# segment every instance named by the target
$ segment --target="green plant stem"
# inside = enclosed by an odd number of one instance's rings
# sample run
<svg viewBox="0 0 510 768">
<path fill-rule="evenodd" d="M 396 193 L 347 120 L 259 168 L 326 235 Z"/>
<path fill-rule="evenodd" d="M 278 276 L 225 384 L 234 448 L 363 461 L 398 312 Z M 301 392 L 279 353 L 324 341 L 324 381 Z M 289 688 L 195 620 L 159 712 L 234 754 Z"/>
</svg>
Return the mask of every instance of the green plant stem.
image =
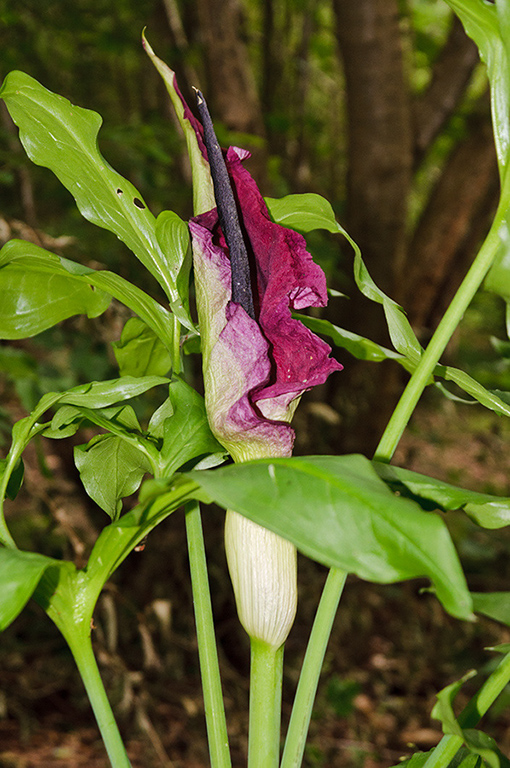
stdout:
<svg viewBox="0 0 510 768">
<path fill-rule="evenodd" d="M 279 763 L 280 745 L 280 733 L 283 663 L 284 644 L 277 651 L 266 643 L 251 638 L 250 697 L 248 763 L 248 768 L 277 768 Z"/>
<path fill-rule="evenodd" d="M 347 577 L 347 573 L 339 569 L 332 568 L 328 575 L 317 611 L 302 667 L 291 715 L 280 768 L 299 768 L 302 763 L 313 706 L 327 646 L 330 636 L 334 619 Z"/>
<path fill-rule="evenodd" d="M 199 502 L 188 502 L 185 508 L 185 516 L 197 636 L 209 748 L 212 768 L 230 768 L 231 763 L 221 682 L 215 635 L 204 542 Z"/>
<path fill-rule="evenodd" d="M 499 230 L 507 212 L 508 201 L 502 199 L 490 230 L 472 265 L 438 326 L 409 381 L 391 417 L 375 452 L 374 459 L 381 461 L 390 461 L 411 416 L 425 388 L 429 382 L 434 369 L 475 294 L 481 285 L 496 256 L 500 243 Z"/>
<path fill-rule="evenodd" d="M 172 369 L 175 374 L 180 374 L 182 366 L 181 361 L 180 336 L 181 326 L 180 322 L 174 313 L 173 318 L 173 339 L 172 362 Z"/>
<path fill-rule="evenodd" d="M 479 721 L 510 681 L 510 652 L 504 657 L 496 669 L 488 678 L 475 696 L 470 701 L 458 717 L 459 725 L 463 728 L 474 728 Z M 447 768 L 454 757 L 463 744 L 463 738 L 455 734 L 446 734 L 421 768 Z"/>
<path fill-rule="evenodd" d="M 92 647 L 90 636 L 90 628 L 78 627 L 77 631 L 64 634 L 73 655 L 85 687 L 109 757 L 112 768 L 132 768 L 121 737 L 102 681 Z"/>
</svg>

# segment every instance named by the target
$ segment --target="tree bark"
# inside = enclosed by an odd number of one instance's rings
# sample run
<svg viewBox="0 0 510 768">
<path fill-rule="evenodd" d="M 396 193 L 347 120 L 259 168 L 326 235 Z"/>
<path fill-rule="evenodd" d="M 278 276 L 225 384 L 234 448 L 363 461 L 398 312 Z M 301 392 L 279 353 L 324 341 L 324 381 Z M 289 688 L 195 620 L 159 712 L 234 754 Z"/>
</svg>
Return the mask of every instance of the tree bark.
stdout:
<svg viewBox="0 0 510 768">
<path fill-rule="evenodd" d="M 411 113 L 408 84 L 405 79 L 397 0 L 334 0 L 337 33 L 345 77 L 348 147 L 346 228 L 359 245 L 368 268 L 377 284 L 391 295 L 406 255 L 408 199 L 411 186 L 413 149 Z M 343 428 L 335 447 L 341 451 L 360 451 L 370 455 L 375 448 L 400 392 L 401 380 L 391 367 L 381 364 L 368 373 L 365 363 L 347 360 L 345 372 L 330 386 L 336 390 L 329 396 L 343 418 Z M 339 322 L 355 331 L 386 344 L 388 339 L 381 307 L 354 293 Z"/>
<path fill-rule="evenodd" d="M 389 290 L 404 258 L 406 245 L 407 201 L 411 182 L 412 150 L 411 112 L 407 85 L 405 79 L 397 0 L 357 0 L 353 2 L 334 0 L 338 37 L 345 75 L 347 112 L 348 151 L 347 192 L 347 228 L 360 246 L 373 277 L 383 289 Z"/>
</svg>

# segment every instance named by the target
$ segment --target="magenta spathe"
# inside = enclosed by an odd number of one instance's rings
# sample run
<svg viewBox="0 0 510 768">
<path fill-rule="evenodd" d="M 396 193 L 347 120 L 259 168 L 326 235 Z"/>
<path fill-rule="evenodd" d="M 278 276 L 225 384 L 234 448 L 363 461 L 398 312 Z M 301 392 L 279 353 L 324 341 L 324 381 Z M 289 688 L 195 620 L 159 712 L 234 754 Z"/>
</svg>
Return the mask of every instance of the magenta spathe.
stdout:
<svg viewBox="0 0 510 768">
<path fill-rule="evenodd" d="M 196 217 L 190 223 L 193 244 L 200 326 L 203 343 L 205 384 L 207 409 L 213 432 L 235 458 L 291 455 L 294 433 L 289 424 L 298 401 L 303 392 L 325 381 L 330 373 L 343 367 L 330 356 L 331 348 L 291 315 L 292 311 L 312 306 L 325 306 L 327 302 L 326 280 L 322 269 L 314 263 L 301 234 L 273 222 L 255 182 L 241 162 L 250 155 L 247 151 L 230 146 L 225 156 L 251 264 L 256 320 L 252 320 L 243 308 L 231 301 L 231 279 L 228 249 L 219 225 L 216 209 Z"/>
</svg>

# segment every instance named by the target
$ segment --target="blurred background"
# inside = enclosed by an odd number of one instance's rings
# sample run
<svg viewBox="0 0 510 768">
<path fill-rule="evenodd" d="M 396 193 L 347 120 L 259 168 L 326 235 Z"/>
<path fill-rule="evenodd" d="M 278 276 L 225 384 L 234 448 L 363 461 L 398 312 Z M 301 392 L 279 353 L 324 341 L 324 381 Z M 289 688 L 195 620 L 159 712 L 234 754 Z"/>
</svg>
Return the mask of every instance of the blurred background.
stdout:
<svg viewBox="0 0 510 768">
<path fill-rule="evenodd" d="M 206 94 L 221 145 L 236 144 L 251 150 L 250 169 L 266 196 L 313 191 L 330 199 L 340 221 L 359 244 L 376 283 L 404 306 L 421 342 L 426 343 L 477 251 L 497 205 L 498 183 L 486 76 L 475 47 L 442 0 L 169 0 L 0 0 L 0 79 L 13 69 L 26 71 L 51 90 L 103 115 L 99 145 L 108 162 L 137 186 L 154 214 L 170 208 L 186 219 L 192 214 L 190 175 L 185 148 L 163 84 L 141 47 L 142 28 L 157 54 L 176 71 L 180 87 L 191 105 L 194 84 Z M 483 647 L 510 640 L 507 630 L 487 620 L 467 627 L 444 615 L 432 596 L 419 596 L 419 582 L 382 588 L 353 580 L 346 591 L 330 647 L 306 759 L 307 766 L 382 768 L 395 764 L 411 743 L 428 750 L 441 736 L 429 715 L 436 691 L 469 669 L 491 662 Z M 182 514 L 176 513 L 125 563 L 100 600 L 95 636 L 99 659 L 136 768 L 208 765 Z M 0 645 L 0 766 L 106 766 L 94 723 L 64 643 L 42 613 L 32 605 L 3 636 Z M 29 163 L 2 102 L 0 106 L 0 240 L 22 237 L 82 263 L 115 270 L 161 299 L 133 256 L 113 235 L 82 220 L 72 198 L 49 171 Z M 126 316 L 116 303 L 99 319 L 73 318 L 32 339 L 0 346 L 0 438 L 2 451 L 8 448 L 10 427 L 46 392 L 117 375 L 110 342 L 118 339 Z M 478 490 L 509 495 L 508 425 L 480 407 L 454 403 L 435 391 L 427 392 L 398 451 L 397 463 Z M 359 362 L 337 349 L 344 371 L 303 399 L 295 419 L 297 453 L 360 452 L 371 455 L 406 380 L 393 364 Z M 68 441 L 39 442 L 27 453 L 25 486 L 12 508 L 13 529 L 21 546 L 82 563 L 106 519 L 83 494 Z M 246 748 L 248 643 L 237 623 L 222 548 L 222 512 L 210 508 L 205 517 L 216 616 L 235 763 L 243 761 Z M 510 390 L 509 347 L 495 341 L 505 338 L 504 307 L 498 298 L 478 295 L 447 351 L 447 361 L 461 366 L 488 387 Z M 382 310 L 358 295 L 352 280 L 352 252 L 339 239 L 317 231 L 308 237 L 309 249 L 327 273 L 329 285 L 346 296 L 332 298 L 325 314 L 335 324 L 388 345 Z M 494 537 L 451 515 L 451 526 L 473 590 L 506 589 L 510 543 L 504 532 Z M 284 712 L 287 718 L 307 635 L 324 576 L 322 567 L 302 559 L 299 616 L 289 640 Z M 510 719 L 498 710 L 487 729 L 503 735 Z M 189 362 L 189 376 L 200 376 L 195 363 Z"/>
</svg>

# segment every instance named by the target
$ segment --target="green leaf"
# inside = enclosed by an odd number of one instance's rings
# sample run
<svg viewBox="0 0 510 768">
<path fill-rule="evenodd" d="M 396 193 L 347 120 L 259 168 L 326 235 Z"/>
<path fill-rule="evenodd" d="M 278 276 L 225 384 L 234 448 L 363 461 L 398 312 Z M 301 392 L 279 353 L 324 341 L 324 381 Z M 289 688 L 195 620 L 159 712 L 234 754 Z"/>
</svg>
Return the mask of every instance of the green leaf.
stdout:
<svg viewBox="0 0 510 768">
<path fill-rule="evenodd" d="M 458 692 L 465 682 L 476 675 L 476 670 L 471 670 L 460 679 L 447 686 L 437 694 L 437 701 L 432 710 L 431 716 L 441 722 L 444 733 L 459 736 L 464 739 L 463 732 L 461 727 L 457 720 L 453 710 L 453 702 Z"/>
<path fill-rule="evenodd" d="M 449 763 L 449 768 L 481 768 L 481 759 L 475 755 L 469 753 L 465 747 L 461 747 L 453 759 Z M 433 755 L 435 748 L 425 752 L 419 752 L 414 754 L 407 760 L 400 762 L 390 768 L 421 768 L 426 765 L 429 758 Z"/>
<path fill-rule="evenodd" d="M 93 612 L 99 593 L 85 571 L 76 569 L 73 563 L 63 560 L 54 562 L 51 566 L 46 569 L 34 592 L 33 598 L 55 623 L 71 647 L 76 643 L 90 637 L 90 630 Z"/>
<path fill-rule="evenodd" d="M 420 359 L 412 352 L 408 357 L 388 349 L 370 340 L 335 326 L 328 321 L 294 313 L 294 317 L 302 322 L 313 331 L 328 336 L 336 346 L 344 348 L 357 358 L 374 362 L 379 362 L 386 359 L 394 359 L 408 371 L 413 373 Z M 510 393 L 493 390 L 488 390 L 465 372 L 454 367 L 437 364 L 429 384 L 435 383 L 449 399 L 469 403 L 474 401 L 460 398 L 447 390 L 437 379 L 453 382 L 460 388 L 485 407 L 501 415 L 510 416 Z"/>
<path fill-rule="evenodd" d="M 489 593 L 471 593 L 475 612 L 480 613 L 494 620 L 510 626 L 510 592 L 491 592 Z"/>
<path fill-rule="evenodd" d="M 508 162 L 508 153 L 510 145 L 510 77 L 509 60 L 506 33 L 502 35 L 498 10 L 500 3 L 493 4 L 476 0 L 445 0 L 459 17 L 463 24 L 467 33 L 474 41 L 478 48 L 482 59 L 487 65 L 488 76 L 491 84 L 491 101 L 496 148 L 500 169 L 504 169 Z"/>
<path fill-rule="evenodd" d="M 58 434 L 51 434 L 52 425 L 38 422 L 46 411 L 58 404 L 75 406 L 81 409 L 101 409 L 137 396 L 157 385 L 168 383 L 168 379 L 155 376 L 137 378 L 127 377 L 101 382 L 95 382 L 79 386 L 65 392 L 57 393 L 47 393 L 41 399 L 30 415 L 16 422 L 12 431 L 12 441 L 4 471 L 0 479 L 0 541 L 8 543 L 12 543 L 3 515 L 3 504 L 10 479 L 18 464 L 21 455 L 31 439 L 36 435 L 48 431 L 50 437 L 58 437 Z M 70 426 L 70 435 L 75 427 Z M 68 424 L 75 420 L 73 416 Z M 107 428 L 113 426 L 107 422 Z M 87 413 L 87 419 L 92 416 Z"/>
<path fill-rule="evenodd" d="M 156 222 L 156 235 L 161 248 L 165 252 L 173 253 L 172 272 L 172 276 L 175 282 L 177 282 L 177 278 L 183 267 L 191 247 L 190 236 L 187 224 L 175 213 L 171 211 L 162 211 L 158 216 Z"/>
<path fill-rule="evenodd" d="M 487 649 L 489 650 L 507 655 L 510 650 L 510 643 L 502 643 L 495 646 L 492 646 Z"/>
<path fill-rule="evenodd" d="M 368 460 L 360 455 L 345 456 L 323 456 L 252 461 L 209 471 L 196 471 L 187 474 L 217 503 L 226 508 L 235 510 L 293 542 L 304 554 L 330 567 L 337 567 L 371 581 L 386 583 L 423 576 L 431 579 L 438 597 L 448 612 L 462 618 L 472 618 L 471 601 L 459 561 L 447 529 L 439 515 L 424 512 L 413 502 L 393 495 L 377 475 Z"/>
<path fill-rule="evenodd" d="M 0 291 L 2 298 L 0 305 L 0 339 L 19 339 L 29 337 L 39 333 L 61 321 L 77 314 L 85 314 L 89 317 L 96 317 L 107 309 L 112 299 L 109 295 L 85 283 L 76 281 L 66 274 L 64 270 L 54 270 L 52 274 L 43 274 L 18 262 L 4 262 L 7 245 L 0 251 Z"/>
<path fill-rule="evenodd" d="M 460 762 L 457 762 L 456 768 L 482 768 L 483 763 L 480 757 L 475 754 L 466 754 Z M 452 768 L 454 768 L 453 763 L 452 764 Z M 465 752 L 461 753 L 465 755 Z"/>
<path fill-rule="evenodd" d="M 309 193 L 298 195 L 290 195 L 278 200 L 267 198 L 268 209 L 274 221 L 283 225 L 295 228 L 305 232 L 319 228 L 335 233 L 340 233 L 347 239 L 354 251 L 354 278 L 361 293 L 370 300 L 383 306 L 391 340 L 397 352 L 405 356 L 416 366 L 423 351 L 401 307 L 375 285 L 362 259 L 359 247 L 335 219 L 334 213 L 330 203 L 319 195 Z"/>
<path fill-rule="evenodd" d="M 96 585 L 97 595 L 109 577 L 139 542 L 174 511 L 189 500 L 197 497 L 199 490 L 196 484 L 190 479 L 180 476 L 167 481 L 148 480 L 144 483 L 139 496 L 140 502 L 135 508 L 104 528 L 95 543 L 88 562 L 86 571 L 91 583 Z"/>
<path fill-rule="evenodd" d="M 37 553 L 27 552 L 14 549 L 0 548 L 0 631 L 4 630 L 18 615 L 23 609 L 36 588 L 45 570 L 57 561 Z"/>
<path fill-rule="evenodd" d="M 115 435 L 99 435 L 85 446 L 76 446 L 74 452 L 75 463 L 80 473 L 81 479 L 87 493 L 113 520 L 117 519 L 121 512 L 122 506 L 122 499 L 132 494 L 138 489 L 145 474 L 151 470 L 151 466 L 145 454 L 135 446 L 127 442 L 122 438 Z"/>
<path fill-rule="evenodd" d="M 51 560 L 34 593 L 34 598 L 47 613 L 70 643 L 79 642 L 84 633 L 88 638 L 93 611 L 99 595 L 108 578 L 143 538 L 157 525 L 184 503 L 196 495 L 197 487 L 191 480 L 180 478 L 168 483 L 159 483 L 152 481 L 144 484 L 140 495 L 141 503 L 118 520 L 105 527 L 97 539 L 85 569 L 77 570 L 71 562 Z"/>
<path fill-rule="evenodd" d="M 297 313 L 293 313 L 293 317 L 299 320 L 307 327 L 314 332 L 329 337 L 335 345 L 345 349 L 357 359 L 378 362 L 388 359 L 396 360 L 406 367 L 407 362 L 405 357 L 394 351 L 386 348 L 371 340 L 337 326 L 324 319 L 315 318 Z"/>
<path fill-rule="evenodd" d="M 69 437 L 73 435 L 77 432 L 85 418 L 81 409 L 74 406 L 66 405 L 59 407 L 57 403 L 57 410 L 51 421 L 41 434 L 45 437 L 51 439 L 60 439 Z"/>
<path fill-rule="evenodd" d="M 171 302 L 180 302 L 172 275 L 175 266 L 172 253 L 163 253 L 156 238 L 156 221 L 136 188 L 113 169 L 101 155 L 98 148 L 98 133 L 103 119 L 95 112 L 71 104 L 68 100 L 48 90 L 27 74 L 15 70 L 7 76 L 0 91 L 13 120 L 20 129 L 20 138 L 30 159 L 35 163 L 51 169 L 74 197 L 82 215 L 94 224 L 112 231 L 126 244 L 161 285 Z M 187 326 L 189 318 L 176 312 L 182 323 Z"/>
<path fill-rule="evenodd" d="M 483 759 L 485 765 L 491 768 L 510 768 L 510 762 L 499 749 L 494 739 L 488 735 L 479 730 L 471 729 L 466 729 L 463 733 L 466 745 L 471 752 Z"/>
<path fill-rule="evenodd" d="M 343 234 L 343 229 L 336 221 L 333 209 L 329 201 L 318 194 L 309 193 L 305 194 L 292 194 L 279 199 L 275 198 L 264 198 L 273 221 L 284 226 L 304 232 L 308 232 L 318 229 L 324 229 L 330 232 Z"/>
<path fill-rule="evenodd" d="M 167 402 L 163 404 L 149 425 L 149 432 L 154 436 L 163 436 L 163 442 L 161 452 L 160 474 L 172 475 L 175 471 L 194 458 L 208 454 L 216 454 L 225 455 L 225 450 L 212 434 L 208 423 L 204 400 L 197 392 L 180 378 L 176 377 L 172 381 L 169 390 L 169 397 Z"/>
<path fill-rule="evenodd" d="M 460 388 L 472 396 L 476 400 L 489 409 L 501 415 L 510 416 L 510 404 L 505 401 L 504 396 L 509 397 L 505 393 L 487 390 L 480 384 L 466 373 L 458 369 L 448 366 L 437 365 L 434 371 L 434 376 L 440 377 L 447 381 L 452 381 Z"/>
<path fill-rule="evenodd" d="M 56 394 L 59 403 L 95 409 L 107 407 L 128 399 L 136 397 L 144 393 L 153 387 L 168 383 L 168 378 L 160 376 L 151 376 L 139 377 L 123 376 L 125 377 L 99 382 L 93 382 L 75 387 L 65 392 Z M 49 408 L 57 401 L 53 400 Z M 39 403 L 40 408 L 44 398 Z"/>
<path fill-rule="evenodd" d="M 23 481 L 24 475 L 24 465 L 22 460 L 20 458 L 18 464 L 10 474 L 6 489 L 6 496 L 11 499 L 15 499 Z M 7 460 L 3 458 L 0 462 L 0 479 L 3 475 L 7 466 Z"/>
<path fill-rule="evenodd" d="M 422 768 L 426 762 L 433 752 L 433 749 L 426 752 L 418 752 L 414 754 L 408 759 L 402 761 L 395 765 L 391 766 L 391 768 Z"/>
<path fill-rule="evenodd" d="M 97 271 L 55 255 L 38 246 L 23 240 L 11 240 L 0 250 L 0 288 L 17 296 L 19 301 L 24 300 L 17 277 L 20 272 L 33 275 L 35 280 L 51 285 L 56 278 L 68 287 L 72 294 L 76 285 L 83 287 L 87 286 L 99 289 L 96 293 L 102 296 L 108 294 L 114 297 L 131 309 L 146 323 L 169 349 L 173 349 L 173 322 L 171 314 L 150 296 L 128 281 L 115 274 L 105 270 Z M 0 307 L 0 318 L 4 319 L 3 307 Z M 13 324 L 13 318 L 7 317 L 5 322 Z M 0 322 L 0 332 L 4 326 Z M 30 301 L 30 293 L 26 300 Z"/>
<path fill-rule="evenodd" d="M 179 301 L 171 303 L 171 308 L 179 318 L 184 312 L 188 319 L 187 327 L 192 328 L 193 324 L 189 314 L 189 277 L 192 263 L 191 242 L 188 226 L 178 215 L 170 211 L 163 211 L 158 216 L 156 222 L 156 235 L 161 248 L 164 253 L 172 253 L 174 271 L 172 275 L 179 295 Z"/>
<path fill-rule="evenodd" d="M 394 488 L 401 491 L 400 485 L 405 487 L 416 497 L 433 502 L 435 506 L 447 510 L 463 509 L 472 520 L 482 527 L 490 529 L 496 529 L 510 524 L 510 497 L 502 497 L 481 493 L 458 487 L 416 472 L 380 462 L 372 462 L 380 477 Z"/>
<path fill-rule="evenodd" d="M 169 396 L 153 414 L 148 425 L 148 434 L 154 438 L 162 441 L 164 434 L 166 420 L 173 416 L 174 412 L 174 407 L 171 399 Z"/>
<path fill-rule="evenodd" d="M 510 334 L 510 234 L 508 220 L 505 220 L 502 224 L 499 231 L 500 239 L 500 245 L 492 267 L 489 271 L 484 283 L 484 288 L 503 298 L 507 305 L 507 334 Z"/>
<path fill-rule="evenodd" d="M 104 528 L 96 541 L 85 570 L 77 570 L 71 562 L 51 560 L 34 593 L 34 598 L 52 619 L 70 644 L 80 642 L 81 637 L 89 635 L 91 618 L 99 595 L 108 578 L 141 540 L 158 524 L 182 504 L 194 496 L 198 490 L 191 480 L 180 478 L 170 483 L 158 484 L 153 481 L 141 495 L 143 502 L 122 517 Z"/>
<path fill-rule="evenodd" d="M 172 362 L 168 350 L 152 330 L 141 320 L 135 317 L 128 320 L 123 328 L 120 341 L 113 343 L 112 346 L 121 376 L 129 375 L 135 377 L 149 375 L 166 375 L 171 368 Z"/>
</svg>

